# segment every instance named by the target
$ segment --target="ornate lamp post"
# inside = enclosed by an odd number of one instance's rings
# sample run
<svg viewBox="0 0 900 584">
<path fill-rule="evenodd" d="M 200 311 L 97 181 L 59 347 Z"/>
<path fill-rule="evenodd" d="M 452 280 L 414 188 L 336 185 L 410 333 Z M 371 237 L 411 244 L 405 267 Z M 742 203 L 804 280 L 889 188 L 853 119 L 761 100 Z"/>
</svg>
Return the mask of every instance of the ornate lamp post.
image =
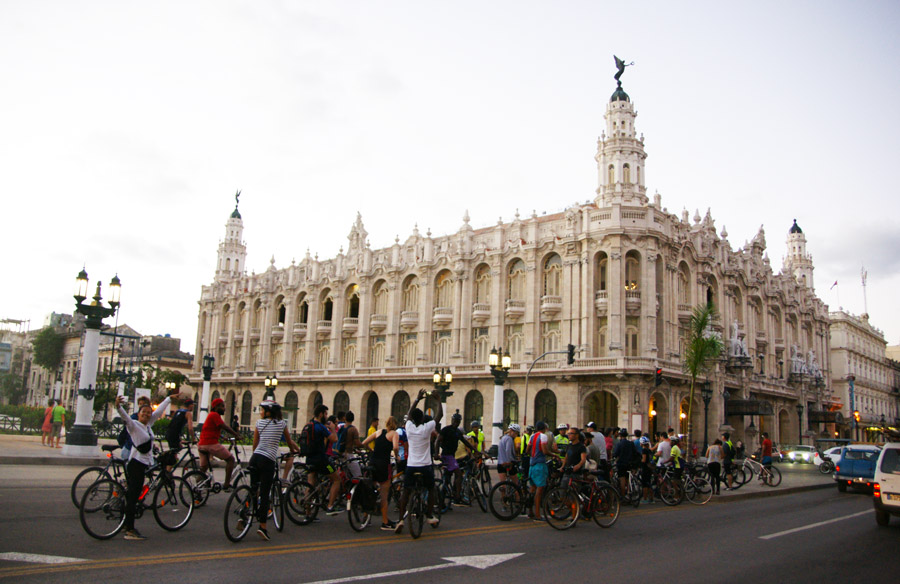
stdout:
<svg viewBox="0 0 900 584">
<path fill-rule="evenodd" d="M 703 453 L 705 454 L 708 448 L 708 410 L 713 394 L 709 381 L 706 381 L 700 391 L 704 406 L 704 440 Z"/>
<path fill-rule="evenodd" d="M 264 399 L 271 400 L 275 400 L 275 389 L 277 388 L 278 382 L 277 376 L 274 373 L 271 377 L 267 376 L 264 381 L 266 391 Z"/>
<path fill-rule="evenodd" d="M 448 397 L 453 395 L 453 392 L 448 391 L 452 383 L 452 372 L 448 369 L 440 368 L 442 369 L 435 369 L 433 376 L 434 391 L 437 392 L 442 403 L 446 403 Z"/>
<path fill-rule="evenodd" d="M 502 347 L 498 349 L 492 348 L 489 358 L 489 365 L 494 383 L 494 394 L 492 424 L 492 431 L 491 444 L 495 445 L 499 444 L 502 432 L 503 404 L 503 388 L 506 381 L 511 364 L 511 357 L 508 351 L 504 353 Z M 527 408 L 527 395 L 525 407 Z"/>
<path fill-rule="evenodd" d="M 209 410 L 210 386 L 211 378 L 213 372 L 215 359 L 211 354 L 205 354 L 202 362 L 203 380 L 203 385 L 201 397 L 201 407 L 198 421 L 201 425 L 205 421 Z"/>
<path fill-rule="evenodd" d="M 796 410 L 798 415 L 798 443 L 802 445 L 802 422 L 804 407 L 803 405 L 798 403 L 796 406 Z"/>
<path fill-rule="evenodd" d="M 121 282 L 116 274 L 110 283 L 110 292 L 109 307 L 102 306 L 101 283 L 97 283 L 95 295 L 90 304 L 83 304 L 87 297 L 88 275 L 83 268 L 76 277 L 76 291 L 74 295 L 76 302 L 76 312 L 86 316 L 83 346 L 83 358 L 80 372 L 76 408 L 76 421 L 71 431 L 67 433 L 63 454 L 69 456 L 91 456 L 97 454 L 97 437 L 91 424 L 93 413 L 93 401 L 96 394 L 96 382 L 100 333 L 103 319 L 114 315 L 120 303 Z"/>
</svg>

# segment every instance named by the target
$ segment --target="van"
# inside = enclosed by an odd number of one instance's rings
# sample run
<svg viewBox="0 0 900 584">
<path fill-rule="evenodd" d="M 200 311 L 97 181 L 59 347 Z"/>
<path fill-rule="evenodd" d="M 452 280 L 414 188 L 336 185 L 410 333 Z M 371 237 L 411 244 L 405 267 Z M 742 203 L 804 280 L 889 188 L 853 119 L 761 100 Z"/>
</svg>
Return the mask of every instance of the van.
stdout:
<svg viewBox="0 0 900 584">
<path fill-rule="evenodd" d="M 888 442 L 884 446 L 877 460 L 874 478 L 873 500 L 877 525 L 888 526 L 891 514 L 900 516 L 900 442 Z"/>
</svg>

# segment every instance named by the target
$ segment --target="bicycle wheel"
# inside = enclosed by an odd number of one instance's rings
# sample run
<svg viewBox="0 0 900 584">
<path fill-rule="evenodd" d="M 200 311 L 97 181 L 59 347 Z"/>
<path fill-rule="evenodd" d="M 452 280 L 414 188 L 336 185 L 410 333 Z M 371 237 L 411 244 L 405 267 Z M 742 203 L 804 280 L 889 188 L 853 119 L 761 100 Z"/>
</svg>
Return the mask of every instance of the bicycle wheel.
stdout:
<svg viewBox="0 0 900 584">
<path fill-rule="evenodd" d="M 489 468 L 484 464 L 482 465 L 480 476 L 480 484 L 482 492 L 485 496 L 491 491 L 492 485 Z"/>
<path fill-rule="evenodd" d="M 681 489 L 677 482 L 667 478 L 662 481 L 659 486 L 659 493 L 660 497 L 666 505 L 673 506 L 678 505 L 683 497 L 683 489 Z"/>
<path fill-rule="evenodd" d="M 347 506 L 347 514 L 350 525 L 353 530 L 359 532 L 363 531 L 371 522 L 371 514 L 364 509 L 360 502 L 362 498 L 360 494 L 360 484 L 356 484 L 351 490 L 351 494 Z"/>
<path fill-rule="evenodd" d="M 403 488 L 403 481 L 402 477 L 400 477 L 391 482 L 387 495 L 388 497 L 388 519 L 391 521 L 396 522 L 401 519 L 399 506 Z M 443 493 L 439 490 L 439 494 Z"/>
<path fill-rule="evenodd" d="M 182 477 L 172 476 L 161 478 L 155 492 L 153 502 L 153 513 L 158 524 L 164 529 L 170 531 L 177 531 L 184 527 L 189 521 L 192 515 L 194 503 L 193 498 L 189 495 L 193 492 L 190 485 L 186 484 Z"/>
<path fill-rule="evenodd" d="M 565 487 L 556 487 L 546 493 L 542 502 L 542 508 L 543 514 L 549 524 L 554 528 L 560 530 L 565 530 L 569 528 L 577 522 L 579 516 L 580 506 L 578 496 L 572 489 Z"/>
<path fill-rule="evenodd" d="M 85 493 L 92 484 L 104 478 L 110 478 L 105 468 L 100 466 L 94 466 L 83 469 L 74 479 L 71 486 L 71 498 L 74 506 L 78 508 Z"/>
<path fill-rule="evenodd" d="M 591 508 L 593 512 L 593 518 L 596 524 L 603 528 L 608 528 L 615 524 L 619 515 L 620 505 L 619 497 L 614 488 L 608 485 L 600 485 L 593 494 L 591 500 Z"/>
<path fill-rule="evenodd" d="M 424 523 L 424 518 L 425 512 L 423 495 L 420 489 L 415 489 L 411 494 L 409 498 L 408 505 L 407 522 L 411 536 L 415 539 L 420 537 Z"/>
<path fill-rule="evenodd" d="M 631 476 L 629 482 L 629 491 L 628 495 L 631 504 L 636 510 L 640 505 L 642 492 L 642 488 L 638 480 L 633 476 Z"/>
<path fill-rule="evenodd" d="M 192 471 L 182 477 L 185 484 L 190 490 L 195 507 L 200 507 L 206 504 L 209 496 L 211 479 L 207 474 L 201 471 Z"/>
<path fill-rule="evenodd" d="M 125 501 L 126 489 L 119 483 L 110 479 L 103 479 L 93 483 L 86 489 L 79 504 L 79 518 L 84 529 L 92 537 L 102 540 L 112 538 L 123 528 L 125 519 Z"/>
<path fill-rule="evenodd" d="M 470 502 L 474 499 L 484 514 L 488 512 L 486 496 L 482 491 L 481 487 L 475 477 L 471 477 L 468 481 L 469 498 Z"/>
<path fill-rule="evenodd" d="M 288 489 L 285 504 L 285 509 L 288 519 L 298 525 L 307 525 L 313 522 L 318 512 L 320 505 L 318 490 L 305 481 L 295 481 Z"/>
<path fill-rule="evenodd" d="M 229 540 L 236 543 L 242 540 L 249 531 L 253 521 L 253 499 L 251 490 L 246 484 L 235 488 L 231 494 L 225 507 L 224 520 L 224 528 L 226 536 Z"/>
<path fill-rule="evenodd" d="M 511 481 L 502 481 L 493 486 L 488 497 L 488 505 L 491 512 L 496 518 L 502 521 L 509 521 L 519 516 L 523 510 L 524 502 L 524 498 L 518 486 Z"/>
<path fill-rule="evenodd" d="M 767 485 L 771 487 L 777 487 L 781 483 L 782 477 L 779 469 L 774 466 L 770 466 L 765 469 L 765 474 L 763 474 L 763 482 Z"/>
<path fill-rule="evenodd" d="M 284 503 L 284 495 L 282 491 L 282 487 L 280 481 L 275 480 L 273 483 L 270 491 L 268 516 L 272 517 L 277 531 L 283 531 L 284 525 L 285 508 Z"/>
<path fill-rule="evenodd" d="M 684 489 L 685 497 L 690 503 L 698 505 L 705 505 L 712 497 L 712 488 L 709 482 L 704 479 L 697 477 L 685 481 Z"/>
</svg>

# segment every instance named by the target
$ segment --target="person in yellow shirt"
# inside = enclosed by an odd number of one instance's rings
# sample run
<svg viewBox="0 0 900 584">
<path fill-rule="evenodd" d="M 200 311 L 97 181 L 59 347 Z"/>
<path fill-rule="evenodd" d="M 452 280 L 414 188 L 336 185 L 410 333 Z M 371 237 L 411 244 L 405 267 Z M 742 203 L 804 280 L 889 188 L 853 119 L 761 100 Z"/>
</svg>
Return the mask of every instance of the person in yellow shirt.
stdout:
<svg viewBox="0 0 900 584">
<path fill-rule="evenodd" d="M 373 434 L 377 431 L 379 422 L 378 418 L 373 418 L 368 429 L 367 434 L 367 438 Z M 374 452 L 374 440 L 369 442 L 367 446 L 369 450 Z"/>
<path fill-rule="evenodd" d="M 471 430 L 467 435 L 467 437 L 471 438 L 470 443 L 474 443 L 475 448 L 478 453 L 483 453 L 483 447 L 485 439 L 485 436 L 481 429 L 480 421 L 474 420 L 470 423 Z"/>
</svg>

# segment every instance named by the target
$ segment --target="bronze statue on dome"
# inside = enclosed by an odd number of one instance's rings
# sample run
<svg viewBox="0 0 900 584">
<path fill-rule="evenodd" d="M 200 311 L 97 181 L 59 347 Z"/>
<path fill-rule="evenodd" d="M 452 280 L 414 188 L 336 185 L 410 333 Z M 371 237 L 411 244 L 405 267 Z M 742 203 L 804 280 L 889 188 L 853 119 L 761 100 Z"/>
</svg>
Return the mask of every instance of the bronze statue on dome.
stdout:
<svg viewBox="0 0 900 584">
<path fill-rule="evenodd" d="M 625 67 L 634 65 L 634 62 L 628 63 L 627 64 L 616 56 L 614 54 L 614 58 L 617 69 L 617 72 L 614 77 L 620 87 L 621 85 L 620 77 L 625 72 Z"/>
</svg>

